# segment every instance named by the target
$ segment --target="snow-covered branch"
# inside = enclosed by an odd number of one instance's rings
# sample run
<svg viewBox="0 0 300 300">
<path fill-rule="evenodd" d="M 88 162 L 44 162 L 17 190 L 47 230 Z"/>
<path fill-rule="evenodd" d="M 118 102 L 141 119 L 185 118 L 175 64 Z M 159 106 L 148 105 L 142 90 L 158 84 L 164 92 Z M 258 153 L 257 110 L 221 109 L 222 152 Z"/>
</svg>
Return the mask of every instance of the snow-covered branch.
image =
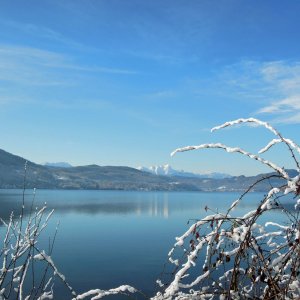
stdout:
<svg viewBox="0 0 300 300">
<path fill-rule="evenodd" d="M 202 144 L 195 146 L 188 146 L 180 148 L 175 149 L 171 154 L 173 157 L 176 153 L 181 152 L 211 148 L 219 148 L 224 150 L 229 153 L 239 153 L 248 157 L 254 160 L 256 160 L 267 166 L 271 168 L 275 171 L 282 175 L 285 179 L 289 179 L 289 176 L 285 170 L 274 163 L 270 161 L 264 159 L 259 156 L 246 151 L 240 148 L 236 147 L 229 147 L 223 144 L 219 143 L 211 143 L 207 144 Z"/>
<path fill-rule="evenodd" d="M 275 163 L 237 147 L 233 148 L 220 143 L 181 147 L 173 151 L 171 155 L 181 152 L 202 149 L 219 148 L 231 153 L 240 153 L 269 167 L 278 173 L 277 177 L 282 179 L 277 187 L 270 184 L 270 189 L 258 204 L 257 208 L 241 216 L 231 217 L 230 212 L 240 204 L 246 194 L 250 192 L 256 183 L 250 186 L 241 197 L 234 201 L 225 213 L 218 212 L 194 223 L 187 231 L 177 238 L 175 243 L 169 254 L 169 260 L 173 267 L 172 278 L 164 282 L 161 278 L 157 281 L 161 289 L 152 300 L 177 299 L 300 299 L 300 237 L 299 206 L 300 200 L 296 200 L 294 209 L 287 208 L 281 203 L 281 199 L 289 198 L 292 202 L 300 193 L 300 174 L 292 179 L 284 168 L 280 167 Z M 293 152 L 294 149 L 300 154 L 300 148 L 295 142 L 282 136 L 277 130 L 267 123 L 254 118 L 233 120 L 213 128 L 212 131 L 242 123 L 252 123 L 256 125 L 263 126 L 278 137 L 270 141 L 259 153 L 264 153 L 276 144 L 283 142 L 287 145 L 294 160 L 299 172 L 299 164 Z M 281 214 L 280 218 L 275 221 L 264 222 L 266 214 L 274 210 Z M 272 178 L 270 177 L 258 179 L 258 182 Z"/>
</svg>

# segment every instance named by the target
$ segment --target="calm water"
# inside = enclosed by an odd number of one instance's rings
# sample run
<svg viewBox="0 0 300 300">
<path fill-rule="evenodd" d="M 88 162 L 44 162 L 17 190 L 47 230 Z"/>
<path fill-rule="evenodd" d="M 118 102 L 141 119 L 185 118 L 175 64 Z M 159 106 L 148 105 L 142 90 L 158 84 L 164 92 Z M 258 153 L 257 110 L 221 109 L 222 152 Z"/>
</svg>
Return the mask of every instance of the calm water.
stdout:
<svg viewBox="0 0 300 300">
<path fill-rule="evenodd" d="M 46 231 L 40 241 L 39 248 L 47 248 L 49 237 L 53 237 L 57 222 L 60 222 L 59 229 L 52 257 L 57 266 L 78 293 L 94 288 L 108 289 L 123 284 L 130 284 L 151 295 L 155 289 L 155 281 L 163 270 L 163 266 L 167 259 L 167 254 L 175 241 L 175 237 L 180 235 L 190 226 L 186 223 L 190 219 L 198 219 L 206 216 L 205 206 L 221 211 L 225 211 L 233 200 L 237 199 L 239 195 L 234 193 L 164 192 L 135 192 L 113 191 L 63 191 L 37 190 L 34 206 L 42 206 L 45 201 L 50 209 L 54 208 L 55 212 Z M 7 219 L 11 210 L 18 212 L 22 198 L 20 190 L 0 190 L 0 217 Z M 262 198 L 262 194 L 251 193 L 234 213 L 241 214 L 253 209 L 258 202 Z M 56 281 L 56 299 L 66 299 L 66 289 Z M 32 197 L 32 191 L 26 191 L 26 208 L 31 207 Z M 3 235 L 3 229 L 0 228 L 1 240 Z"/>
</svg>

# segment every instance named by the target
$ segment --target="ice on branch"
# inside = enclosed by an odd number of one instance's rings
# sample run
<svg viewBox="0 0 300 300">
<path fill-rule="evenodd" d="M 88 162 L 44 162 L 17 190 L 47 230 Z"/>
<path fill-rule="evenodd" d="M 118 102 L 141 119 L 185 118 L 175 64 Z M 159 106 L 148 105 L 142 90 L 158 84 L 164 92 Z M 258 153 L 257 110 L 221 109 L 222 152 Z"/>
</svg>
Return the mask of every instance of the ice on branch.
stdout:
<svg viewBox="0 0 300 300">
<path fill-rule="evenodd" d="M 227 127 L 237 125 L 235 124 L 248 123 L 253 123 L 260 126 L 263 126 L 269 130 L 277 136 L 279 136 L 280 135 L 276 129 L 272 127 L 269 123 L 253 118 L 242 118 L 235 120 L 227 122 L 226 122 L 223 124 L 215 127 L 211 129 L 211 132 L 222 129 Z"/>
<path fill-rule="evenodd" d="M 195 146 L 188 146 L 180 148 L 175 149 L 171 154 L 173 157 L 176 153 L 181 152 L 204 149 L 213 148 L 217 148 L 222 149 L 229 153 L 239 153 L 259 162 L 271 168 L 275 171 L 282 175 L 285 179 L 289 179 L 289 176 L 285 170 L 274 163 L 263 158 L 259 156 L 246 151 L 240 148 L 236 147 L 229 147 L 223 144 L 219 143 L 215 143 L 211 144 L 202 144 Z"/>
<path fill-rule="evenodd" d="M 72 300 L 78 300 L 85 299 L 88 297 L 92 300 L 100 299 L 106 296 L 120 294 L 136 293 L 137 291 L 136 289 L 128 285 L 122 285 L 120 287 L 108 290 L 103 290 L 97 289 L 91 290 L 80 295 L 79 295 L 75 298 Z"/>
<path fill-rule="evenodd" d="M 279 143 L 283 143 L 282 142 L 287 144 L 297 151 L 299 154 L 300 152 L 300 147 L 294 142 L 290 139 L 284 138 L 280 139 L 274 139 L 269 142 L 266 146 L 259 151 L 259 154 L 263 153 L 267 151 L 273 146 Z"/>
</svg>

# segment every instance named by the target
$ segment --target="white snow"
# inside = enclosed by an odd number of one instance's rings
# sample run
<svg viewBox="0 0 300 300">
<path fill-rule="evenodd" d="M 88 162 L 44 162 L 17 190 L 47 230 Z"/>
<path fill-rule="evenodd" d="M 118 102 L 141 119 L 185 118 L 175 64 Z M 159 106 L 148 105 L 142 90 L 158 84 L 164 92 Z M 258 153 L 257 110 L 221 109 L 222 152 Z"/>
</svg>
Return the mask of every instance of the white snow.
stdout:
<svg viewBox="0 0 300 300">
<path fill-rule="evenodd" d="M 152 166 L 148 167 L 141 166 L 137 167 L 138 170 L 151 173 L 157 175 L 169 176 L 190 177 L 203 178 L 220 179 L 233 177 L 231 175 L 223 173 L 215 172 L 200 172 L 202 173 L 187 172 L 183 170 L 177 170 L 172 168 L 169 164 L 165 164 L 165 165 Z"/>
</svg>

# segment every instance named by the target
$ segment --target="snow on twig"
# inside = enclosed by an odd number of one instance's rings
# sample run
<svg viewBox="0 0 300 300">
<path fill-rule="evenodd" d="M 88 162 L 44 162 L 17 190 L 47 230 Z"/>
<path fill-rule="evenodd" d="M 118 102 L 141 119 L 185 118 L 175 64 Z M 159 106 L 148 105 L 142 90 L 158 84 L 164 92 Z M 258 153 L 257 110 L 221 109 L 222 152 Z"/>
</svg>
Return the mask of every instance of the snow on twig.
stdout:
<svg viewBox="0 0 300 300">
<path fill-rule="evenodd" d="M 226 122 L 218 126 L 212 128 L 211 131 L 211 132 L 225 128 L 231 126 L 238 124 L 245 123 L 253 123 L 257 125 L 263 126 L 269 130 L 277 136 L 280 136 L 279 132 L 268 123 L 257 119 L 255 118 L 242 118 L 235 120 Z"/>
<path fill-rule="evenodd" d="M 224 214 L 217 211 L 201 220 L 196 220 L 182 236 L 176 238 L 176 242 L 169 253 L 169 260 L 173 265 L 174 270 L 171 282 L 165 283 L 159 281 L 161 290 L 152 300 L 196 299 L 300 299 L 300 242 L 299 199 L 295 207 L 295 211 L 288 210 L 280 202 L 280 198 L 289 196 L 295 199 L 300 193 L 300 175 L 291 179 L 285 169 L 270 161 L 237 147 L 229 147 L 220 143 L 208 143 L 195 146 L 190 146 L 179 148 L 173 151 L 171 155 L 181 152 L 209 148 L 220 148 L 230 153 L 236 152 L 258 161 L 276 171 L 277 175 L 272 174 L 261 178 L 249 186 L 239 198 L 235 200 Z M 267 123 L 254 118 L 248 118 L 227 122 L 212 129 L 212 131 L 217 130 L 240 123 L 252 123 L 265 127 L 278 137 L 267 144 L 259 153 L 263 153 L 267 151 L 274 145 L 282 142 L 286 144 L 290 151 L 299 172 L 299 163 L 294 154 L 293 149 L 300 153 L 300 147 L 293 141 L 282 136 L 277 130 Z M 256 208 L 245 213 L 240 217 L 233 217 L 228 214 L 241 203 L 242 198 L 247 194 L 259 183 L 264 181 L 270 184 L 270 190 L 262 198 Z M 277 222 L 263 222 L 259 221 L 264 215 L 275 209 L 287 220 L 283 225 L 280 218 Z M 270 180 L 273 178 L 281 179 L 277 182 Z M 270 226 L 276 226 L 277 231 Z M 199 268 L 199 261 L 203 268 Z M 183 256 L 179 255 L 181 249 Z M 193 271 L 196 267 L 198 272 Z M 220 277 L 220 272 L 224 274 Z"/>
<path fill-rule="evenodd" d="M 250 158 L 258 161 L 265 165 L 266 165 L 274 170 L 280 174 L 286 179 L 289 179 L 289 176 L 285 170 L 274 163 L 265 159 L 260 157 L 260 156 L 253 154 L 242 149 L 237 147 L 229 147 L 223 144 L 219 143 L 210 143 L 206 144 L 202 144 L 194 146 L 188 146 L 180 148 L 175 149 L 171 154 L 173 157 L 176 153 L 181 152 L 211 148 L 218 148 L 223 149 L 227 152 L 232 153 L 236 152 L 249 157 Z"/>
<path fill-rule="evenodd" d="M 294 156 L 292 148 L 293 149 L 295 149 L 300 155 L 300 148 L 293 140 L 285 138 L 273 127 L 268 123 L 257 119 L 255 118 L 241 118 L 239 119 L 227 122 L 221 125 L 215 127 L 211 129 L 211 132 L 227 127 L 242 123 L 253 123 L 257 125 L 262 126 L 268 129 L 269 130 L 274 134 L 280 138 L 278 139 L 274 139 L 265 147 L 259 151 L 260 154 L 265 152 L 274 145 L 281 142 L 285 143 L 288 146 L 292 153 L 292 155 L 297 165 L 298 169 L 300 168 L 299 163 Z"/>
<path fill-rule="evenodd" d="M 35 260 L 45 260 L 51 267 L 54 271 L 54 275 L 57 275 L 61 280 L 67 287 L 71 292 L 73 296 L 76 296 L 76 292 L 74 290 L 66 280 L 65 276 L 61 273 L 58 270 L 51 257 L 46 254 L 45 251 L 41 251 L 35 247 L 35 251 L 36 250 L 39 252 L 34 257 Z"/>
<path fill-rule="evenodd" d="M 76 296 L 78 297 L 72 299 L 75 300 L 79 300 L 84 299 L 87 297 L 94 296 L 90 299 L 93 300 L 100 299 L 106 296 L 118 294 L 134 293 L 138 292 L 136 289 L 128 285 L 123 285 L 116 288 L 107 290 L 95 289 L 90 290 L 82 294 Z"/>
<path fill-rule="evenodd" d="M 258 151 L 260 152 L 257 153 L 263 153 L 267 151 L 273 146 L 276 144 L 284 142 L 285 143 L 289 145 L 299 153 L 300 153 L 300 148 L 295 142 L 290 139 L 284 138 L 280 138 L 282 139 L 274 139 L 269 142 L 265 147 Z"/>
</svg>

